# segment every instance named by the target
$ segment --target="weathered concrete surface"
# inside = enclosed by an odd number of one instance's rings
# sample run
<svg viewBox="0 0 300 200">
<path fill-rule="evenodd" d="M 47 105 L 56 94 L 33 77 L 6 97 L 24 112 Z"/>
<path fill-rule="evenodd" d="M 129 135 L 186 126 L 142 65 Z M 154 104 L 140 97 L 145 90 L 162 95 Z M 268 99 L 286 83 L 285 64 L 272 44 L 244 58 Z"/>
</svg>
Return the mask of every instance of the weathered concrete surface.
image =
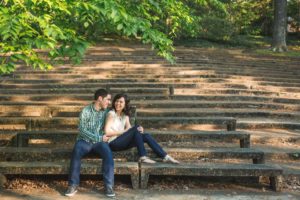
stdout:
<svg viewBox="0 0 300 200">
<path fill-rule="evenodd" d="M 203 190 L 166 190 L 162 191 L 152 190 L 140 190 L 116 191 L 117 195 L 115 199 L 126 200 L 251 200 L 255 199 L 264 200 L 296 200 L 300 199 L 300 193 L 291 193 L 287 192 L 283 193 L 267 192 L 258 192 L 256 191 L 244 192 L 232 190 L 221 190 L 223 191 L 202 189 Z M 32 191 L 29 193 L 22 193 L 14 191 L 0 191 L 1 200 L 61 200 L 71 199 L 62 195 L 64 194 L 56 191 L 49 193 L 42 193 L 38 191 Z M 103 191 L 92 190 L 94 191 L 79 191 L 76 195 L 72 197 L 72 200 L 78 200 L 87 199 L 91 200 L 108 199 L 103 193 Z"/>
</svg>

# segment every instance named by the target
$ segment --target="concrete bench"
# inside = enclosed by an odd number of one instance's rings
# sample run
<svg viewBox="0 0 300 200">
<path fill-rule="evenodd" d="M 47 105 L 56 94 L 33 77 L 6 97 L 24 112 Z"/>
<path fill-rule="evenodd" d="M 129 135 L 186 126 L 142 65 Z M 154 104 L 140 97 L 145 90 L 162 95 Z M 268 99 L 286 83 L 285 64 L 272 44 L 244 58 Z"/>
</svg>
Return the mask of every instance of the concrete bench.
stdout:
<svg viewBox="0 0 300 200">
<path fill-rule="evenodd" d="M 201 176 L 238 177 L 255 177 L 264 176 L 269 177 L 270 183 L 271 188 L 276 191 L 281 191 L 282 185 L 282 175 L 283 171 L 280 167 L 269 166 L 262 164 L 227 164 L 211 163 L 191 164 L 183 163 L 185 164 L 178 165 L 162 163 L 152 164 L 144 164 L 142 163 L 140 167 L 141 175 L 141 188 L 143 189 L 147 188 L 149 176 L 154 175 L 160 175 L 183 176 Z"/>
<path fill-rule="evenodd" d="M 225 125 L 227 130 L 230 131 L 235 131 L 236 129 L 236 125 L 237 121 L 235 118 L 231 117 L 184 117 L 186 118 L 178 117 L 138 117 L 137 120 L 138 125 L 139 123 L 146 127 L 153 127 L 157 128 L 163 126 L 161 125 L 178 124 L 184 125 L 189 124 L 208 124 L 221 125 Z"/>
<path fill-rule="evenodd" d="M 242 148 L 249 148 L 250 146 L 250 133 L 243 131 L 187 131 L 178 130 L 174 131 L 154 131 L 151 133 L 152 135 L 157 141 L 162 142 L 166 142 L 170 141 L 175 142 L 177 141 L 181 142 L 207 140 L 228 140 L 228 139 L 232 140 L 234 139 L 239 140 L 240 146 Z"/>
<path fill-rule="evenodd" d="M 66 138 L 74 143 L 75 143 L 75 139 L 78 134 L 78 131 L 49 131 L 45 130 L 43 131 L 21 131 L 17 134 L 16 141 L 14 142 L 16 146 L 20 147 L 24 147 L 28 146 L 29 140 L 30 139 L 50 139 L 59 138 L 63 137 Z M 131 105 L 129 114 L 130 116 L 130 123 L 133 125 L 137 124 L 136 123 L 136 106 L 132 106 Z M 29 120 L 26 127 L 30 130 L 34 123 L 32 120 Z"/>
<path fill-rule="evenodd" d="M 46 148 L 26 147 L 0 147 L 0 163 L 5 161 L 10 162 L 15 162 L 19 161 L 26 162 L 30 162 L 41 161 L 46 162 L 69 161 L 71 157 L 72 153 L 72 148 Z M 113 152 L 115 161 L 120 161 L 124 162 L 133 161 L 137 162 L 138 161 L 133 159 L 136 158 L 134 149 L 131 149 L 117 152 Z M 91 153 L 82 158 L 84 159 L 95 160 L 101 160 L 98 155 L 94 154 L 95 153 Z"/>
<path fill-rule="evenodd" d="M 211 140 L 223 140 L 234 139 L 239 140 L 240 146 L 242 148 L 250 148 L 250 134 L 246 132 L 242 131 L 154 131 L 150 134 L 159 142 L 166 142 L 170 141 L 175 142 L 177 141 L 182 142 L 190 141 Z M 59 141 L 66 140 L 70 142 L 74 143 L 78 132 L 74 131 L 45 131 L 43 130 L 39 131 L 23 131 L 18 133 L 16 138 L 15 145 L 19 147 L 27 147 L 30 139 L 46 139 L 54 141 L 54 140 Z"/>
<path fill-rule="evenodd" d="M 34 174 L 39 175 L 67 175 L 69 172 L 69 161 L 67 162 L 0 162 L 0 174 L 7 175 L 30 175 Z M 139 188 L 139 167 L 137 162 L 115 162 L 114 170 L 115 174 L 120 175 L 130 175 L 131 177 L 132 187 L 135 189 Z M 95 162 L 83 161 L 81 167 L 81 174 L 92 175 L 97 175 L 102 173 L 101 160 Z"/>
<path fill-rule="evenodd" d="M 264 163 L 264 152 L 258 150 L 247 148 L 184 148 L 164 148 L 167 153 L 177 159 L 183 161 L 191 160 L 198 161 L 203 158 L 212 159 L 251 159 L 254 164 L 260 164 Z M 71 159 L 72 148 L 47 148 L 25 147 L 0 147 L 0 162 L 7 161 L 13 161 L 11 162 L 20 161 L 25 162 L 38 161 L 46 161 L 50 162 L 57 161 L 66 161 Z M 138 160 L 138 154 L 136 149 L 133 148 L 125 151 L 113 152 L 115 160 L 125 161 L 129 162 Z M 97 155 L 91 153 L 84 158 L 92 159 L 100 159 Z M 156 156 L 153 151 L 148 150 L 148 154 L 151 158 L 155 158 Z"/>
<path fill-rule="evenodd" d="M 61 129 L 74 129 L 78 128 L 79 121 L 78 117 L 52 117 L 54 118 L 48 117 L 2 117 L 0 120 L 0 124 L 8 126 L 11 126 L 11 130 L 16 130 L 15 127 L 18 126 L 20 130 L 38 130 Z M 137 117 L 137 123 L 133 124 L 142 124 L 145 128 L 150 127 L 161 128 L 173 124 L 185 125 L 200 124 L 204 124 L 225 125 L 228 131 L 232 131 L 236 130 L 236 119 L 232 117 L 188 117 L 184 118 L 180 117 Z"/>
</svg>

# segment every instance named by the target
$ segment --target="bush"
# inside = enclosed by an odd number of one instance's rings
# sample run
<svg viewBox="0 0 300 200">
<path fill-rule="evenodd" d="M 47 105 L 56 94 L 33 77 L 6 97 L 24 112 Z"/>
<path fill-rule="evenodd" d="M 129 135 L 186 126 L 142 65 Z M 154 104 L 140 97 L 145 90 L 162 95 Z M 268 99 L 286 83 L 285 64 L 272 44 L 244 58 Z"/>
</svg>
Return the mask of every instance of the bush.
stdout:
<svg viewBox="0 0 300 200">
<path fill-rule="evenodd" d="M 200 22 L 201 24 L 202 30 L 199 35 L 200 37 L 215 41 L 227 41 L 231 39 L 235 32 L 234 31 L 234 27 L 232 23 L 225 19 L 220 18 L 212 16 L 207 16 L 203 18 L 202 18 Z"/>
</svg>

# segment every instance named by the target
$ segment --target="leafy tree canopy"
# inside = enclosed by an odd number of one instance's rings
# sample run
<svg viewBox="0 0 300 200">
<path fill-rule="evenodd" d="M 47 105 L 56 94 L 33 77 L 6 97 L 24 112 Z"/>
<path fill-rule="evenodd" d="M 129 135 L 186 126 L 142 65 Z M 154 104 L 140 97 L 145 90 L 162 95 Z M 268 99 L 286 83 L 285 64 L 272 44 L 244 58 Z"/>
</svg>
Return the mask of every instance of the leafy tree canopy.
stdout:
<svg viewBox="0 0 300 200">
<path fill-rule="evenodd" d="M 227 41 L 239 34 L 270 34 L 273 16 L 273 7 L 272 0 L 144 0 L 26 0 L 0 0 L 0 74 L 14 72 L 17 63 L 23 62 L 30 67 L 48 70 L 52 67 L 51 63 L 62 58 L 66 58 L 75 63 L 79 63 L 87 47 L 92 43 L 105 35 L 116 35 L 140 40 L 144 43 L 151 44 L 157 54 L 174 63 L 174 59 L 172 55 L 174 39 L 195 38 L 203 38 L 216 41 Z M 298 15 L 300 6 L 298 0 L 290 0 L 288 12 L 298 22 L 294 25 L 299 27 Z"/>
<path fill-rule="evenodd" d="M 186 26 L 194 21 L 190 14 L 190 9 L 180 1 L 172 0 L 154 1 L 156 0 L 130 0 L 126 1 L 118 0 L 91 0 L 87 1 L 83 0 L 2 0 L 0 7 L 0 55 L 1 53 L 0 73 L 8 73 L 13 72 L 18 61 L 24 61 L 27 65 L 35 68 L 50 69 L 51 65 L 46 59 L 40 56 L 46 53 L 48 58 L 54 59 L 58 57 L 67 57 L 75 63 L 79 62 L 90 42 L 101 34 L 112 33 L 140 39 L 143 43 L 151 43 L 153 48 L 157 50 L 158 55 L 165 57 L 168 61 L 174 61 L 172 54 L 173 49 L 172 42 L 167 35 L 175 35 L 182 25 Z M 168 32 L 164 32 L 159 25 L 163 20 L 168 18 L 170 24 Z"/>
</svg>

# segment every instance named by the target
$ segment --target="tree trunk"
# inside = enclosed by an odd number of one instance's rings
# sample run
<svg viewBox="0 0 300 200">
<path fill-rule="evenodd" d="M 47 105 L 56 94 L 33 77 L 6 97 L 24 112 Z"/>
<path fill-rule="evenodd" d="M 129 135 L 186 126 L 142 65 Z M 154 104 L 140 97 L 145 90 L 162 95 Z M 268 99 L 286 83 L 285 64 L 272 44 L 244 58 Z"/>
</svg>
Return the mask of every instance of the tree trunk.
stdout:
<svg viewBox="0 0 300 200">
<path fill-rule="evenodd" d="M 272 50 L 278 52 L 288 51 L 287 50 L 286 40 L 287 28 L 287 0 L 274 0 L 274 20 L 273 33 Z"/>
</svg>

